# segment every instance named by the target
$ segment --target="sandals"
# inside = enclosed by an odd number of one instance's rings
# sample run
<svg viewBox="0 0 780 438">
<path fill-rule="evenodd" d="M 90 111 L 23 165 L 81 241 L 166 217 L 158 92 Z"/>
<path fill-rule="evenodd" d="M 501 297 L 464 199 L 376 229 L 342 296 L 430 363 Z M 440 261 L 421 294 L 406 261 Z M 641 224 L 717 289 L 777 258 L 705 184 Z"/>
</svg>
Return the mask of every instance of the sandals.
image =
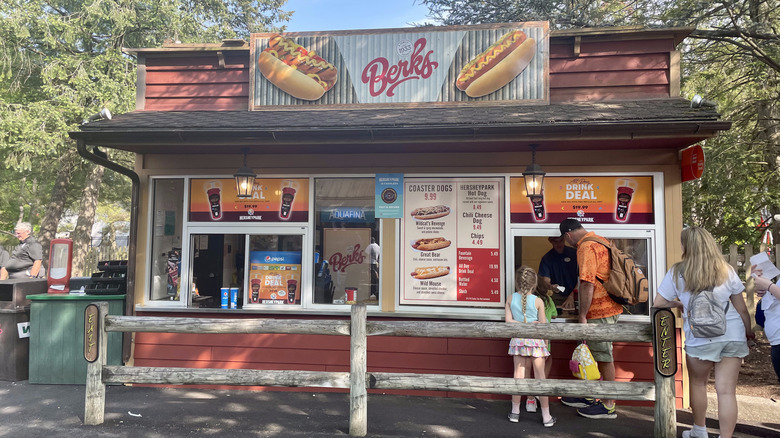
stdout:
<svg viewBox="0 0 780 438">
<path fill-rule="evenodd" d="M 553 427 L 556 423 L 557 422 L 557 418 L 554 416 L 552 416 L 549 421 L 545 422 L 543 422 L 544 427 L 549 428 L 549 427 Z"/>
</svg>

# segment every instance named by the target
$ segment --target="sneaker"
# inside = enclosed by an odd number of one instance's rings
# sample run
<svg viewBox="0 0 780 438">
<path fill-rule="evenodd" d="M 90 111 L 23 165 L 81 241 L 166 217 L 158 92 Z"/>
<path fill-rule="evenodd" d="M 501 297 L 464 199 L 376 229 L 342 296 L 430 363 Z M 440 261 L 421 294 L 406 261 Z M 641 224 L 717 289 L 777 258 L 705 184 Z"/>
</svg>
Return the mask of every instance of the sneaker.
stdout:
<svg viewBox="0 0 780 438">
<path fill-rule="evenodd" d="M 563 397 L 561 399 L 561 403 L 567 406 L 578 408 L 586 408 L 592 406 L 597 403 L 595 399 L 589 398 L 564 397 Z"/>
<path fill-rule="evenodd" d="M 591 406 L 583 408 L 577 410 L 578 414 L 587 418 L 598 419 L 613 419 L 617 418 L 615 406 L 611 408 L 607 408 L 601 401 Z"/>
<path fill-rule="evenodd" d="M 691 430 L 687 430 L 682 432 L 682 438 L 707 438 L 709 435 L 705 433 L 704 435 L 698 434 L 692 429 Z"/>
<path fill-rule="evenodd" d="M 517 423 L 519 422 L 519 413 L 509 413 L 508 418 L 510 422 Z"/>
<path fill-rule="evenodd" d="M 530 413 L 533 413 L 537 412 L 537 404 L 536 397 L 531 397 L 527 399 L 526 407 L 526 411 Z"/>
</svg>

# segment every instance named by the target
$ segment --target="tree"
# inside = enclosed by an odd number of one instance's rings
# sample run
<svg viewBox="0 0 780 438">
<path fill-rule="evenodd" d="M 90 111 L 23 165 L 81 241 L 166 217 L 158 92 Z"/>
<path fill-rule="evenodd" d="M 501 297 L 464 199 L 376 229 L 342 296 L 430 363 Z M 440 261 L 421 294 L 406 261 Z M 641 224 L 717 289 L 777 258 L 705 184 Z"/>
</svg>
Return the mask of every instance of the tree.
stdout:
<svg viewBox="0 0 780 438">
<path fill-rule="evenodd" d="M 615 26 L 646 23 L 648 1 L 554 0 L 497 0 L 483 1 L 461 0 L 421 0 L 422 4 L 428 6 L 430 13 L 429 17 L 445 25 L 510 22 L 527 21 L 549 21 L 552 29 Z"/>
<path fill-rule="evenodd" d="M 771 218 L 780 213 L 780 193 L 777 189 L 780 166 L 780 133 L 777 102 L 780 95 L 780 38 L 776 27 L 780 14 L 777 0 L 751 0 L 708 2 L 684 0 L 666 3 L 661 20 L 669 25 L 696 26 L 684 52 L 687 63 L 684 88 L 690 96 L 695 92 L 717 101 L 724 118 L 735 122 L 732 130 L 706 142 L 707 177 L 685 186 L 684 199 L 689 221 L 707 227 L 724 243 L 759 243 L 763 234 L 762 223 L 770 221 L 775 242 L 780 242 L 780 226 Z"/>
<path fill-rule="evenodd" d="M 247 38 L 251 32 L 272 30 L 273 23 L 288 21 L 290 14 L 280 9 L 287 0 L 47 0 L 0 0 L 0 146 L 0 165 L 4 189 L 0 194 L 0 225 L 10 229 L 20 214 L 35 225 L 41 225 L 44 247 L 48 249 L 48 240 L 56 234 L 57 225 L 66 210 L 80 211 L 85 229 L 91 229 L 96 199 L 80 195 L 81 189 L 72 185 L 78 180 L 89 194 L 105 193 L 108 197 L 129 199 L 129 185 L 124 181 L 122 192 L 100 189 L 103 172 L 98 172 L 74 154 L 75 144 L 67 136 L 68 131 L 75 130 L 84 119 L 106 107 L 116 114 L 134 109 L 135 89 L 135 60 L 122 52 L 122 48 L 157 47 L 167 38 L 189 42 L 215 42 L 227 38 Z M 78 240 L 73 244 L 78 251 L 88 248 L 88 233 L 77 233 Z M 128 157 L 115 152 L 112 160 L 132 162 Z M 43 220 L 38 217 L 46 205 Z"/>
<path fill-rule="evenodd" d="M 547 20 L 553 29 L 631 25 L 674 27 L 685 26 L 696 27 L 682 49 L 683 91 L 689 98 L 698 93 L 717 101 L 723 118 L 734 122 L 732 130 L 705 141 L 707 168 L 703 179 L 683 184 L 684 222 L 707 227 L 723 243 L 759 243 L 762 232 L 759 224 L 780 214 L 780 192 L 776 188 L 780 180 L 780 110 L 777 103 L 780 96 L 780 36 L 776 24 L 780 18 L 778 0 L 724 0 L 711 2 L 698 0 L 641 0 L 631 1 L 559 0 L 498 0 L 480 1 L 458 0 L 420 0 L 430 9 L 430 17 L 443 24 L 455 24 Z M 775 242 L 780 242 L 780 224 L 771 221 Z"/>
</svg>

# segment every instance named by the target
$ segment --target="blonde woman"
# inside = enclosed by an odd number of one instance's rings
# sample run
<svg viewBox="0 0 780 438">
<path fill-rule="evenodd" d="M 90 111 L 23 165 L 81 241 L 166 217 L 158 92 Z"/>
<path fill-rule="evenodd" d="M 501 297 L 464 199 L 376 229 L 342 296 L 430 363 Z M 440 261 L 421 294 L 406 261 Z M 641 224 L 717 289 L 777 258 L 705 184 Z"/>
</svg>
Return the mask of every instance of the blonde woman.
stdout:
<svg viewBox="0 0 780 438">
<path fill-rule="evenodd" d="M 690 386 L 690 395 L 694 424 L 692 429 L 683 432 L 683 438 L 708 437 L 705 425 L 707 405 L 707 381 L 714 367 L 718 407 L 718 417 L 721 438 L 731 438 L 737 422 L 736 386 L 742 359 L 749 354 L 747 339 L 754 338 L 746 305 L 742 293 L 744 289 L 742 281 L 724 259 L 719 246 L 709 232 L 699 227 L 689 227 L 681 232 L 682 260 L 671 267 L 661 283 L 653 302 L 653 307 L 664 308 L 675 307 L 682 308 L 686 356 Z M 689 301 L 694 295 L 706 290 L 713 291 L 716 298 L 725 308 L 727 301 L 731 304 L 726 314 L 726 331 L 724 335 L 713 338 L 695 338 L 691 332 L 687 315 Z"/>
<path fill-rule="evenodd" d="M 533 293 L 537 286 L 537 274 L 533 269 L 527 266 L 522 266 L 515 271 L 516 291 L 508 299 L 505 308 L 505 320 L 509 323 L 521 322 L 528 323 L 546 323 L 545 309 L 543 301 Z M 531 366 L 533 368 L 535 379 L 545 379 L 545 360 L 549 355 L 546 341 L 541 339 L 511 338 L 508 354 L 513 356 L 514 366 L 514 378 L 524 378 L 530 375 Z M 542 413 L 543 426 L 552 427 L 557 421 L 555 417 L 551 416 L 549 406 L 549 396 L 539 397 Z M 510 422 L 519 422 L 520 407 L 522 396 L 518 395 L 512 395 L 512 409 L 508 417 Z"/>
</svg>

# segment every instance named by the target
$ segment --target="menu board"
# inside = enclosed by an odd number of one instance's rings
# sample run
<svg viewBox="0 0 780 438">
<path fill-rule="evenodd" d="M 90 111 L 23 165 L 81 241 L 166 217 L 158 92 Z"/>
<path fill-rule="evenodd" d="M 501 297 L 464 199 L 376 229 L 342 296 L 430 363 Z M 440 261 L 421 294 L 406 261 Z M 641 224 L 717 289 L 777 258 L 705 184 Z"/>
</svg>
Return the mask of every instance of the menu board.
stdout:
<svg viewBox="0 0 780 438">
<path fill-rule="evenodd" d="M 404 183 L 404 208 L 401 271 L 402 281 L 400 304 L 496 307 L 500 307 L 503 294 L 502 242 L 503 224 L 503 178 L 405 178 Z"/>
</svg>

